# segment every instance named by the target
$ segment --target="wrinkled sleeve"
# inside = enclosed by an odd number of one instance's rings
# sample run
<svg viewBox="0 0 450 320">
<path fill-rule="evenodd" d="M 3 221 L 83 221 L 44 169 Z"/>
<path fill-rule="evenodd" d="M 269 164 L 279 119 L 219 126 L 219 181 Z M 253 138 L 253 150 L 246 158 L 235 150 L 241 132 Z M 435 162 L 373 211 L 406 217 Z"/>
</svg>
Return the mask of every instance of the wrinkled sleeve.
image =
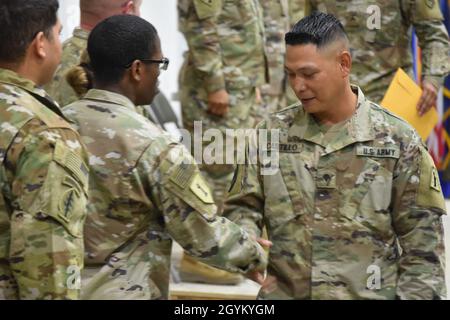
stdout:
<svg viewBox="0 0 450 320">
<path fill-rule="evenodd" d="M 83 266 L 83 224 L 85 219 L 88 178 L 88 168 L 85 162 L 86 158 L 79 144 L 77 148 L 71 149 L 63 135 L 76 145 L 78 139 L 74 132 L 65 133 L 57 130 L 46 130 L 18 137 L 10 152 L 9 158 L 15 171 L 12 183 L 13 209 L 10 219 L 11 231 L 11 239 L 9 257 L 10 264 L 18 289 L 20 299 L 79 299 L 80 273 Z"/>
<path fill-rule="evenodd" d="M 180 19 L 180 29 L 183 33 L 188 44 L 190 61 L 201 78 L 208 92 L 214 92 L 225 88 L 225 80 L 223 70 L 222 58 L 218 32 L 217 19 L 222 7 L 222 0 L 203 1 L 201 0 L 179 0 L 178 10 Z"/>
<path fill-rule="evenodd" d="M 200 172 L 191 155 L 184 146 L 177 144 L 172 144 L 168 150 L 164 152 L 157 169 L 153 170 L 150 176 L 153 200 L 161 210 L 167 230 L 174 240 L 178 242 L 189 254 L 203 262 L 207 263 L 219 268 L 234 272 L 246 273 L 252 270 L 263 270 L 267 263 L 262 247 L 246 232 L 236 224 L 225 218 L 216 215 L 217 207 L 214 203 L 210 189 L 202 177 Z"/>
<path fill-rule="evenodd" d="M 400 299 L 445 299 L 445 256 L 442 217 L 445 213 L 445 204 L 440 187 L 438 174 L 431 157 L 424 146 L 411 144 L 406 146 L 401 157 L 398 162 L 394 171 L 393 198 L 393 224 L 402 250 L 399 262 L 399 277 L 396 296 Z"/>
<path fill-rule="evenodd" d="M 254 150 L 258 152 L 255 135 L 246 146 L 245 157 L 244 163 L 237 166 L 226 201 L 223 215 L 244 228 L 249 233 L 256 237 L 261 237 L 263 226 L 264 198 L 262 181 L 260 177 L 260 167 L 255 154 L 249 150 Z"/>
<path fill-rule="evenodd" d="M 404 7 L 407 9 L 405 13 L 407 18 L 414 28 L 419 41 L 419 45 L 422 49 L 423 79 L 433 83 L 437 88 L 441 86 L 444 78 L 450 71 L 449 48 L 450 50 L 448 34 L 443 21 L 443 17 L 439 5 L 439 1 L 408 0 L 410 1 L 404 1 Z"/>
</svg>

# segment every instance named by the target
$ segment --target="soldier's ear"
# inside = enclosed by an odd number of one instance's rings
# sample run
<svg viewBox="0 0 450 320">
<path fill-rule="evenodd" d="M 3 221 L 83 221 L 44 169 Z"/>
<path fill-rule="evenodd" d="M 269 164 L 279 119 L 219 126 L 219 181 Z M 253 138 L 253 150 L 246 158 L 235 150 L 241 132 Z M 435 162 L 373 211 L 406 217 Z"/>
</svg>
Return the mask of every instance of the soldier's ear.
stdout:
<svg viewBox="0 0 450 320">
<path fill-rule="evenodd" d="M 122 14 L 132 14 L 133 16 L 135 9 L 134 1 L 128 0 L 130 1 L 128 1 L 122 5 Z"/>
<path fill-rule="evenodd" d="M 46 49 L 46 41 L 48 41 L 46 36 L 45 36 L 44 32 L 40 31 L 35 37 L 32 42 L 30 46 L 30 48 L 35 55 L 42 59 L 46 58 L 47 54 Z"/>
<path fill-rule="evenodd" d="M 143 69 L 143 65 L 141 61 L 137 60 L 135 60 L 132 64 L 130 68 L 129 67 L 130 72 L 130 76 L 132 80 L 136 82 L 140 82 L 142 78 Z"/>
<path fill-rule="evenodd" d="M 350 75 L 352 63 L 352 60 L 350 52 L 346 50 L 345 50 L 340 53 L 339 58 L 340 68 L 343 77 L 347 77 Z"/>
</svg>

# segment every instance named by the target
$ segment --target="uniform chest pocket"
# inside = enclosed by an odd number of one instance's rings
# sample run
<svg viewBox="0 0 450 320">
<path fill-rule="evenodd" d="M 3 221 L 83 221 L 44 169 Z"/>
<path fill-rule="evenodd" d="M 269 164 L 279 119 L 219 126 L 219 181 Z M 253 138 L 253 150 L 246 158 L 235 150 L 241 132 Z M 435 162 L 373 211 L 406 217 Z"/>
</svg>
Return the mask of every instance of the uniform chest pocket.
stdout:
<svg viewBox="0 0 450 320">
<path fill-rule="evenodd" d="M 277 173 L 273 175 L 264 176 L 265 196 L 266 200 L 265 207 L 265 215 L 268 223 L 274 228 L 287 224 L 297 219 L 307 212 L 306 197 L 310 197 L 307 186 L 312 185 L 306 181 L 312 181 L 306 165 L 300 158 L 300 153 L 288 153 L 280 152 L 279 157 L 279 169 Z"/>
<path fill-rule="evenodd" d="M 370 190 L 371 186 L 380 170 L 381 166 L 380 162 L 368 157 L 357 157 L 352 162 L 345 164 L 344 163 L 337 167 L 337 185 L 340 185 L 339 210 L 340 215 L 352 220 L 354 219 L 363 200 Z"/>
</svg>

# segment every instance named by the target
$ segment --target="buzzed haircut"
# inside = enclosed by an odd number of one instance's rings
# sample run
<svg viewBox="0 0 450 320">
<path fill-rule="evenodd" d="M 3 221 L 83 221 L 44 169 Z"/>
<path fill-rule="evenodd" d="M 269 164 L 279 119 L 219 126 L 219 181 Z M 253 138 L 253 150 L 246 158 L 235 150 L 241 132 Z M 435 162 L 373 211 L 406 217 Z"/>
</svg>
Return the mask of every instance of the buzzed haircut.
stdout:
<svg viewBox="0 0 450 320">
<path fill-rule="evenodd" d="M 159 40 L 157 32 L 153 25 L 147 21 L 139 17 L 131 15 L 117 15 L 108 18 L 99 23 L 91 32 L 88 41 L 88 52 L 95 82 L 105 85 L 118 83 L 122 78 L 129 64 L 138 59 L 148 59 L 157 51 L 159 44 Z"/>
<path fill-rule="evenodd" d="M 0 37 L 1 41 L 0 50 L 0 61 L 12 63 L 19 62 L 24 58 L 28 47 L 39 32 L 43 32 L 48 39 L 52 40 L 52 29 L 57 22 L 57 13 L 59 6 L 58 0 L 0 0 Z"/>
<path fill-rule="evenodd" d="M 285 36 L 285 43 L 288 45 L 299 45 L 314 44 L 320 49 L 338 40 L 343 40 L 348 42 L 348 38 L 341 22 L 333 15 L 316 11 L 300 20 L 292 28 Z"/>
</svg>

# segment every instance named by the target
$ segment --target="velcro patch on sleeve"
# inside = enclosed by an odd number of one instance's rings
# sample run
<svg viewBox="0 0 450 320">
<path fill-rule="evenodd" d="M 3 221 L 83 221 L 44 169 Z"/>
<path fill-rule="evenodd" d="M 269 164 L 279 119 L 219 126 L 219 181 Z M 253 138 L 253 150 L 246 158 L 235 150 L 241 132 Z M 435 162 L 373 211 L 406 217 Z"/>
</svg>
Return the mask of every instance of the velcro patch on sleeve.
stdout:
<svg viewBox="0 0 450 320">
<path fill-rule="evenodd" d="M 441 188 L 439 179 L 437 169 L 433 167 L 431 172 L 431 176 L 430 187 L 435 190 L 439 192 L 441 192 Z"/>
<path fill-rule="evenodd" d="M 210 189 L 203 178 L 202 178 L 201 174 L 196 174 L 192 180 L 192 181 L 190 185 L 190 190 L 203 202 L 207 204 L 213 204 L 214 202 Z"/>
<path fill-rule="evenodd" d="M 445 201 L 442 194 L 441 189 L 438 173 L 436 168 L 435 168 L 433 160 L 425 148 L 421 148 L 421 159 L 420 170 L 419 187 L 417 197 L 417 203 L 419 206 L 440 208 L 444 211 L 446 210 Z"/>
<path fill-rule="evenodd" d="M 443 16 L 441 11 L 440 9 L 439 0 L 415 0 L 415 6 L 416 4 L 415 11 L 415 22 L 420 22 L 420 20 L 443 20 Z"/>
<path fill-rule="evenodd" d="M 88 180 L 89 170 L 87 166 L 80 157 L 75 153 L 62 141 L 58 140 L 55 147 L 54 160 L 59 164 L 65 168 L 69 169 L 75 176 L 78 181 L 82 184 L 83 190 L 87 195 L 88 189 Z"/>
<path fill-rule="evenodd" d="M 172 174 L 170 178 L 171 181 L 181 188 L 184 189 L 188 186 L 192 176 L 194 175 L 195 171 L 195 166 L 191 164 L 180 164 L 175 170 Z"/>
</svg>

